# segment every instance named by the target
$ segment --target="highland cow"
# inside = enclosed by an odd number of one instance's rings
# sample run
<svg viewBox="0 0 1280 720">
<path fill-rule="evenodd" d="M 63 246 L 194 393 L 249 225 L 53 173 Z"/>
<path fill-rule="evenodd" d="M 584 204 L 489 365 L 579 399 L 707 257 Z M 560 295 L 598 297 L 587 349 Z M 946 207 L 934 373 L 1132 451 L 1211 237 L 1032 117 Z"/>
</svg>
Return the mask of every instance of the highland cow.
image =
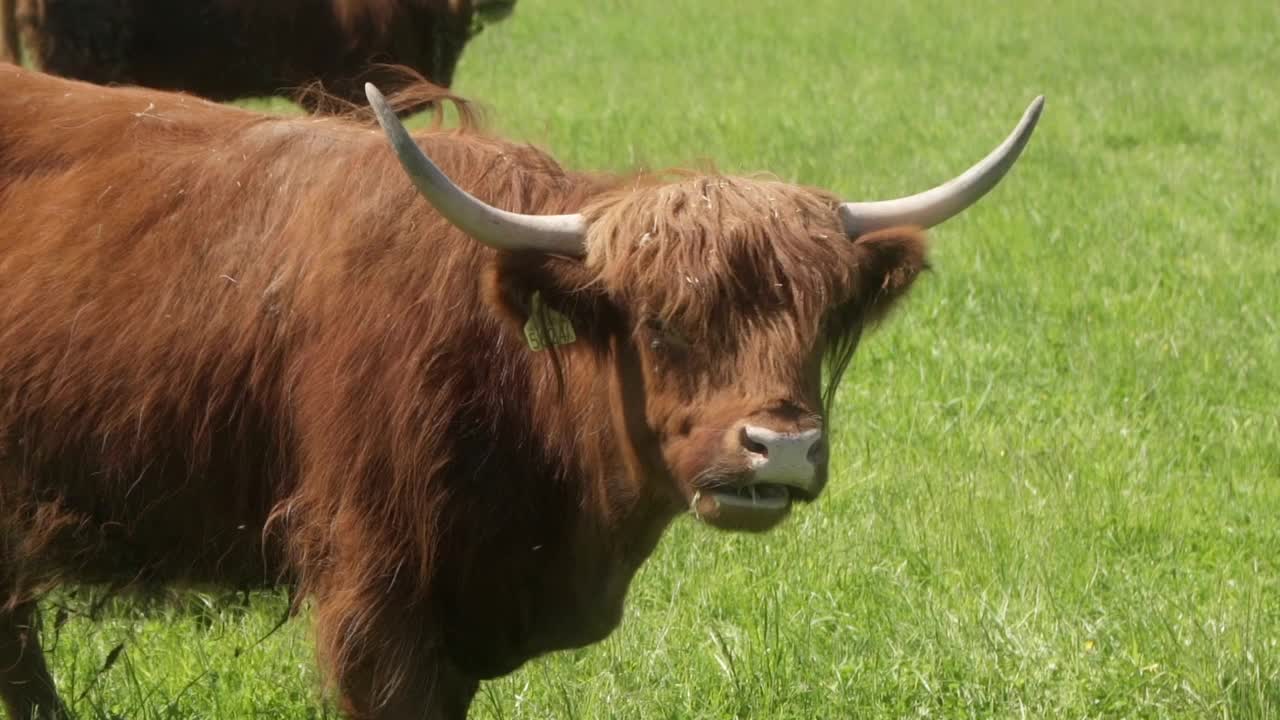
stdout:
<svg viewBox="0 0 1280 720">
<path fill-rule="evenodd" d="M 372 81 L 395 88 L 416 74 L 442 87 L 449 87 L 464 47 L 481 22 L 498 19 L 510 12 L 515 0 L 15 0 L 0 0 L 0 60 L 17 63 L 24 47 L 34 64 L 45 72 L 95 83 L 133 85 L 188 92 L 213 100 L 276 95 L 298 100 L 310 110 L 341 110 L 344 103 L 323 102 L 334 99 L 363 103 L 363 82 Z M 390 64 L 411 68 L 415 73 L 392 72 Z M 324 92 L 314 92 L 317 82 Z"/>
<path fill-rule="evenodd" d="M 773 180 L 701 173 L 599 175 L 566 171 L 544 152 L 469 128 L 407 133 L 376 88 L 367 89 L 381 132 L 368 116 L 280 118 L 152 90 L 103 88 L 0 65 L 0 418 L 0 692 L 12 718 L 56 718 L 64 713 L 39 646 L 34 620 L 41 593 L 60 584 L 106 584 L 117 589 L 216 584 L 240 587 L 286 585 L 310 605 L 320 661 L 342 711 L 352 718 L 463 718 L 480 681 L 508 673 L 541 653 L 599 642 L 618 624 L 630 582 L 669 524 L 683 512 L 725 530 L 764 531 L 821 493 L 827 480 L 826 418 L 833 388 L 864 330 L 883 318 L 926 265 L 925 229 L 963 211 L 997 183 L 1028 142 L 1042 105 L 1037 98 L 1009 139 L 963 175 L 933 190 L 897 200 L 848 203 L 830 193 Z"/>
</svg>

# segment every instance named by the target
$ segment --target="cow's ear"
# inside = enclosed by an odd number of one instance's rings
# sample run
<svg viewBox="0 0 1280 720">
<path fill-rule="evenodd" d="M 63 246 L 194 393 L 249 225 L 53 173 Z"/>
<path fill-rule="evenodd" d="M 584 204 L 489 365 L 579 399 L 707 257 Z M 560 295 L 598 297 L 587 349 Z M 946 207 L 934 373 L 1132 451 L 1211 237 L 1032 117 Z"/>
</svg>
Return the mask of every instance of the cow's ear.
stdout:
<svg viewBox="0 0 1280 720">
<path fill-rule="evenodd" d="M 502 317 L 522 333 L 539 307 L 560 322 L 560 317 L 570 323 L 576 336 L 589 337 L 607 325 L 608 304 L 587 270 L 580 261 L 537 253 L 504 253 L 497 254 L 488 271 L 487 288 L 489 302 Z"/>
<path fill-rule="evenodd" d="M 923 230 L 907 227 L 895 227 L 869 233 L 854 239 L 857 267 L 859 293 L 863 320 L 870 323 L 878 322 L 910 288 L 919 273 L 927 269 L 927 240 Z"/>
</svg>

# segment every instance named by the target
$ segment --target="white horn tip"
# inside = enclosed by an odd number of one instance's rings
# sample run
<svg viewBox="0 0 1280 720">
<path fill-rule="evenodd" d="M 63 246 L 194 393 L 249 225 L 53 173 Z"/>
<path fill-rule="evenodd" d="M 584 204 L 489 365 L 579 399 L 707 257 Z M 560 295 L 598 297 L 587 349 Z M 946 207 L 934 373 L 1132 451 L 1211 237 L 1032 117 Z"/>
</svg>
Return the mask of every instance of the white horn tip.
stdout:
<svg viewBox="0 0 1280 720">
<path fill-rule="evenodd" d="M 1043 110 L 1045 99 L 1043 95 L 1037 95 L 1029 105 L 1012 133 L 983 159 L 955 178 L 922 193 L 887 201 L 842 203 L 840 216 L 847 234 L 854 236 L 896 225 L 912 225 L 924 228 L 932 227 L 960 213 L 975 203 L 996 186 L 1016 162 L 1030 139 Z"/>
<path fill-rule="evenodd" d="M 1033 123 L 1038 120 L 1045 104 L 1045 95 L 1038 95 L 1033 100 L 1029 106 L 1024 116 L 1031 119 Z"/>
<path fill-rule="evenodd" d="M 394 114 L 381 91 L 372 83 L 366 81 L 364 88 L 366 97 L 371 107 L 381 121 L 385 115 Z"/>
</svg>

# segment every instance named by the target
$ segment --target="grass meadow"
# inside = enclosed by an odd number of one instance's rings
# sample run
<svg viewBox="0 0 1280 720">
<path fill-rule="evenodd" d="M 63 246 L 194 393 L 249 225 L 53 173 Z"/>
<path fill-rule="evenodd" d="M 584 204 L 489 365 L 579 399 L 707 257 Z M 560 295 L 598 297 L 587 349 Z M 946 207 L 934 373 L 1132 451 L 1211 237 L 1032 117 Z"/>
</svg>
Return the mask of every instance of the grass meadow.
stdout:
<svg viewBox="0 0 1280 720">
<path fill-rule="evenodd" d="M 636 578 L 623 626 L 599 646 L 548 656 L 481 688 L 471 716 L 487 720 L 562 718 L 1280 718 L 1280 41 L 1280 4 L 1261 0 L 871 2 L 766 0 L 520 0 L 511 19 L 486 29 L 465 53 L 455 88 L 486 105 L 493 128 L 549 148 L 571 168 L 689 167 L 711 159 L 726 173 L 765 171 L 863 200 L 916 191 L 958 172 L 1001 139 L 1036 93 L 1048 96 L 1044 119 L 1023 160 L 992 197 L 934 232 L 933 269 L 884 328 L 865 339 L 840 392 L 834 420 L 833 477 L 826 495 L 767 536 L 734 536 L 680 520 Z M 45 610 L 53 661 L 67 698 L 85 718 L 335 718 L 320 696 L 305 619 L 268 634 L 286 605 L 283 596 L 186 595 L 178 605 L 111 601 L 88 622 L 92 595 L 59 595 Z"/>
</svg>

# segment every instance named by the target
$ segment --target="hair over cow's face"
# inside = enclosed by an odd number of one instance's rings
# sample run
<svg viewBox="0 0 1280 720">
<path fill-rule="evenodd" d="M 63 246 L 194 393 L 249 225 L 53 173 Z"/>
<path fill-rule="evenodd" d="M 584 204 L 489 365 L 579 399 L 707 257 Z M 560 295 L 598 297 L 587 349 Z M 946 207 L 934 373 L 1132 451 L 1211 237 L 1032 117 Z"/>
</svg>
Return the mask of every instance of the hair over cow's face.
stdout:
<svg viewBox="0 0 1280 720">
<path fill-rule="evenodd" d="M 676 495 L 705 522 L 727 529 L 764 530 L 776 525 L 788 512 L 792 501 L 817 498 L 826 484 L 828 448 L 823 386 L 823 361 L 835 370 L 827 384 L 833 383 L 866 324 L 876 321 L 908 287 L 925 264 L 923 234 L 904 227 L 850 239 L 841 228 L 835 196 L 774 181 L 708 176 L 619 190 L 599 198 L 583 212 L 589 224 L 586 258 L 550 263 L 560 270 L 521 280 L 517 293 L 530 294 L 535 288 L 575 322 L 582 342 L 624 347 L 642 387 L 626 387 L 627 395 L 643 405 L 644 429 L 657 448 L 659 481 L 673 483 Z"/>
</svg>

